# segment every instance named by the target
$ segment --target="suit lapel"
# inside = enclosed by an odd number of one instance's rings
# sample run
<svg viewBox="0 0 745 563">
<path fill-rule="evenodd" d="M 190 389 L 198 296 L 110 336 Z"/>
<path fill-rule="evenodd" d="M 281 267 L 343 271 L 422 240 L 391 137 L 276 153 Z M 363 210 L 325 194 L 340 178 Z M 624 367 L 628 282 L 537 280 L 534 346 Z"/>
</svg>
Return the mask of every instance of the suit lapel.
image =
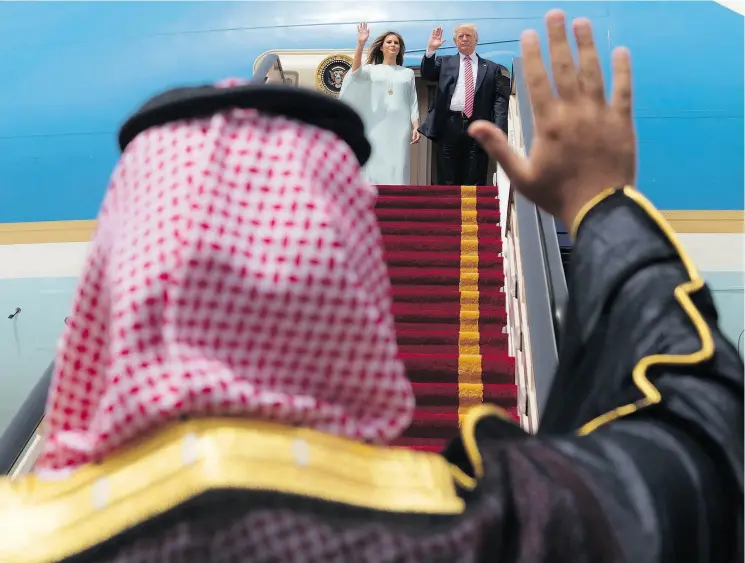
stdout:
<svg viewBox="0 0 745 563">
<path fill-rule="evenodd" d="M 476 80 L 475 91 L 478 91 L 482 84 L 484 80 L 485 76 L 487 72 L 487 62 L 483 59 L 477 55 L 477 76 Z"/>
<path fill-rule="evenodd" d="M 452 69 L 451 72 L 454 77 L 454 84 L 458 84 L 457 83 L 459 77 L 460 65 L 460 55 L 455 55 L 450 57 L 450 64 Z"/>
<path fill-rule="evenodd" d="M 448 65 L 448 69 L 444 69 L 449 75 L 453 76 L 452 82 L 448 83 L 446 87 L 447 99 L 450 100 L 455 90 L 457 83 L 459 75 L 460 65 L 460 60 L 458 56 L 449 56 L 442 65 Z"/>
</svg>

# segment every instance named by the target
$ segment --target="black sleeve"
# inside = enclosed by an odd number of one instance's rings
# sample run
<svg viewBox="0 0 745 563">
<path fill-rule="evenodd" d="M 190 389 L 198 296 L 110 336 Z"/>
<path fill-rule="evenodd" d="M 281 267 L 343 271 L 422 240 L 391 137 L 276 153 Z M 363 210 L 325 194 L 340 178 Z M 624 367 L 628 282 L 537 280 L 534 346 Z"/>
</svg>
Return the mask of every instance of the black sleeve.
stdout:
<svg viewBox="0 0 745 563">
<path fill-rule="evenodd" d="M 568 343 L 562 351 L 557 381 L 541 427 L 544 435 L 576 430 L 580 436 L 552 438 L 554 445 L 580 468 L 604 509 L 630 561 L 742 561 L 741 543 L 743 500 L 743 364 L 737 352 L 720 331 L 711 294 L 691 260 L 660 213 L 635 189 L 608 190 L 579 217 L 573 258 L 567 326 Z"/>
<path fill-rule="evenodd" d="M 427 80 L 438 82 L 442 62 L 442 58 L 433 54 L 431 57 L 423 56 L 420 68 L 421 76 Z"/>
</svg>

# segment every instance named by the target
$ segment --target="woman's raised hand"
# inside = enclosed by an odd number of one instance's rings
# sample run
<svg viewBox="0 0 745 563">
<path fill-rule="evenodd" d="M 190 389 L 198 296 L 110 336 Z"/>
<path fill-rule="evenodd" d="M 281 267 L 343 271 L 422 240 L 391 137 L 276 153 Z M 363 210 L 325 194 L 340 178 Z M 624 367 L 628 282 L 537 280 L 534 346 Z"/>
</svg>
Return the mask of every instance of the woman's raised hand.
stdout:
<svg viewBox="0 0 745 563">
<path fill-rule="evenodd" d="M 364 45 L 369 38 L 370 32 L 368 26 L 366 22 L 361 22 L 357 28 L 357 36 L 358 44 Z"/>
</svg>

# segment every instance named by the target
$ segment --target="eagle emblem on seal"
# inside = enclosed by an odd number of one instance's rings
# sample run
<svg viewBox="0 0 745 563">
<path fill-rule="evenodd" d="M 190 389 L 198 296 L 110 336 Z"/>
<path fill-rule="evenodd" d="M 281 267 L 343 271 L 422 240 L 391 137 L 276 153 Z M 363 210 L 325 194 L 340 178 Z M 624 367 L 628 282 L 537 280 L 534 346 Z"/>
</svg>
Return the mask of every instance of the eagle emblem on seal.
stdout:
<svg viewBox="0 0 745 563">
<path fill-rule="evenodd" d="M 341 89 L 343 80 L 347 72 L 351 69 L 353 62 L 353 58 L 343 55 L 332 55 L 325 58 L 319 65 L 316 72 L 316 85 L 319 90 L 328 95 L 338 97 Z"/>
</svg>

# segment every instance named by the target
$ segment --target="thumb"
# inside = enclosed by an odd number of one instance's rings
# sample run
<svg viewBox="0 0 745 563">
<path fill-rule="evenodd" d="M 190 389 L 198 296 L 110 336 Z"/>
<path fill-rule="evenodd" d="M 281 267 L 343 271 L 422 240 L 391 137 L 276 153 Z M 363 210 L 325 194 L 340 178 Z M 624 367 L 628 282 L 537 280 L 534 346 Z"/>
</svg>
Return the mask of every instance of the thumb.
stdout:
<svg viewBox="0 0 745 563">
<path fill-rule="evenodd" d="M 480 120 L 473 123 L 468 130 L 469 135 L 473 137 L 491 157 L 495 159 L 502 168 L 512 183 L 519 185 L 525 184 L 529 175 L 529 166 L 527 160 L 517 155 L 509 145 L 507 137 L 503 131 L 490 122 L 484 120 Z"/>
</svg>

